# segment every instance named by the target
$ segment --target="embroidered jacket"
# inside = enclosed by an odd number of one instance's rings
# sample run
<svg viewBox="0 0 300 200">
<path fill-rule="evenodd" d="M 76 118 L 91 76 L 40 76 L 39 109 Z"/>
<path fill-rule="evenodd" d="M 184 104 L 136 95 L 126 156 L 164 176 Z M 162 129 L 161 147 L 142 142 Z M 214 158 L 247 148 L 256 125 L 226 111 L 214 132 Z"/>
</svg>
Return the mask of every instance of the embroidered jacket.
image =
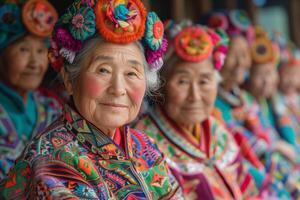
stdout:
<svg viewBox="0 0 300 200">
<path fill-rule="evenodd" d="M 66 105 L 63 116 L 55 122 L 44 132 L 36 136 L 21 157 L 7 179 L 3 181 L 0 187 L 0 199 L 104 199 L 180 199 L 180 192 L 178 184 L 175 179 L 170 173 L 160 152 L 144 133 L 131 129 L 127 126 L 121 127 L 120 131 L 124 140 L 125 147 L 123 148 L 118 145 L 108 136 L 103 133 L 89 122 L 85 120 L 75 111 Z"/>
<path fill-rule="evenodd" d="M 165 154 L 168 163 L 173 173 L 176 177 L 183 189 L 184 193 L 186 199 L 241 199 L 243 195 L 248 196 L 255 195 L 257 191 L 253 182 L 252 178 L 248 173 L 244 173 L 244 169 L 239 160 L 240 158 L 239 149 L 232 137 L 218 121 L 212 117 L 204 121 L 201 125 L 202 129 L 200 141 L 198 145 L 188 137 L 181 128 L 177 126 L 175 122 L 170 119 L 159 107 L 152 110 L 138 121 L 134 128 L 145 131 L 150 137 L 156 141 L 161 151 Z"/>
</svg>

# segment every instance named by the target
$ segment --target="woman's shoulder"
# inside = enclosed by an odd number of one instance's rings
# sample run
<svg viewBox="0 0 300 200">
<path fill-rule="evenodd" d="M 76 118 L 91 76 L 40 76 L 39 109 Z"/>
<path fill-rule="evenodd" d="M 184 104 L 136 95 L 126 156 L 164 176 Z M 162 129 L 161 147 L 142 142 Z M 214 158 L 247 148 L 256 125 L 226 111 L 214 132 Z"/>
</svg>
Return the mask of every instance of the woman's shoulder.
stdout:
<svg viewBox="0 0 300 200">
<path fill-rule="evenodd" d="M 66 145 L 72 141 L 73 141 L 74 136 L 70 133 L 61 119 L 62 118 L 58 118 L 58 119 L 48 126 L 46 129 L 35 136 L 28 145 L 22 155 L 22 159 L 25 160 L 30 163 L 34 162 L 37 159 L 42 156 L 50 157 L 51 158 L 54 154 L 56 150 L 56 149 L 61 148 L 65 145 Z"/>
</svg>

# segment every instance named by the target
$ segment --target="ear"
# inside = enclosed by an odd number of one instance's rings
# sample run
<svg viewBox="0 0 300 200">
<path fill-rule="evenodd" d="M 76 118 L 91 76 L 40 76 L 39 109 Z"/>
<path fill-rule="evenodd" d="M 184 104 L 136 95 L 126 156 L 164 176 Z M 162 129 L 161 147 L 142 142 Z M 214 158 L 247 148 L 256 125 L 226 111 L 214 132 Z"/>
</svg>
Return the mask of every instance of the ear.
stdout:
<svg viewBox="0 0 300 200">
<path fill-rule="evenodd" d="M 63 67 L 60 72 L 61 75 L 63 79 L 65 87 L 69 95 L 72 95 L 73 93 L 73 88 L 72 81 L 70 79 L 69 74 L 65 71 L 64 67 Z"/>
</svg>

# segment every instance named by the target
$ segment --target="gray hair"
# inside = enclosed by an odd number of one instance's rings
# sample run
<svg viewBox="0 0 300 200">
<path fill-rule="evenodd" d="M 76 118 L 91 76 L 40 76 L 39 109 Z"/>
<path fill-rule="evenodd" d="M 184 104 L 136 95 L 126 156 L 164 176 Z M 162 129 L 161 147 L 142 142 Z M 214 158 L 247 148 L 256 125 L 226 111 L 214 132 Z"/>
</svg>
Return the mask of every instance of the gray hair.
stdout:
<svg viewBox="0 0 300 200">
<path fill-rule="evenodd" d="M 78 78 L 81 72 L 82 68 L 82 63 L 87 56 L 96 48 L 98 43 L 105 41 L 101 36 L 98 35 L 94 37 L 85 42 L 82 49 L 78 52 L 72 64 L 65 64 L 64 67 L 69 76 L 70 80 L 73 85 L 75 85 Z M 159 87 L 160 85 L 160 81 L 158 73 L 158 71 L 154 71 L 149 68 L 148 64 L 144 55 L 144 49 L 141 43 L 139 42 L 135 42 L 135 43 L 141 51 L 143 56 L 143 65 L 145 74 L 146 84 L 146 95 L 151 96 L 152 96 Z"/>
</svg>

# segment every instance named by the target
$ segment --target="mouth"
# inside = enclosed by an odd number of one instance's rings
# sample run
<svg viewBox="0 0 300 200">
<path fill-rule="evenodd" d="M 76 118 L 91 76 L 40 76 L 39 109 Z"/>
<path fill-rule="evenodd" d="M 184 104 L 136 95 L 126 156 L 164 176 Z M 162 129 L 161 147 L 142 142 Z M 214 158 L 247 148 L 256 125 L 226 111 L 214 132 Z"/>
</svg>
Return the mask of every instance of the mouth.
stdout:
<svg viewBox="0 0 300 200">
<path fill-rule="evenodd" d="M 191 112 L 192 111 L 198 111 L 202 109 L 203 108 L 197 107 L 184 107 L 183 110 Z"/>
<path fill-rule="evenodd" d="M 107 107 L 120 108 L 127 108 L 128 106 L 124 104 L 112 103 L 99 103 L 102 105 Z"/>
<path fill-rule="evenodd" d="M 26 76 L 39 76 L 41 74 L 39 73 L 24 73 L 21 75 Z"/>
</svg>

